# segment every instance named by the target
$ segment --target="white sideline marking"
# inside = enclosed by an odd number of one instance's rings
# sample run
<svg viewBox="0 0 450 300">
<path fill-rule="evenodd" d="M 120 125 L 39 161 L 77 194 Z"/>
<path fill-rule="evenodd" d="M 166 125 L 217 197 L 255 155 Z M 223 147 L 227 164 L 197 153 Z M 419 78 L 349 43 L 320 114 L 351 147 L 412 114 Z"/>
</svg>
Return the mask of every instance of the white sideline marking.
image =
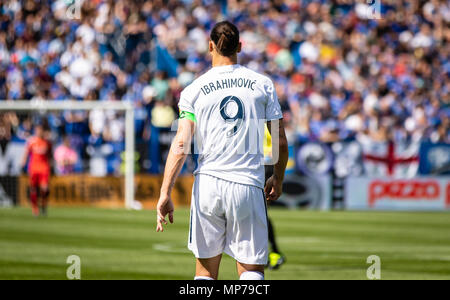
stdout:
<svg viewBox="0 0 450 300">
<path fill-rule="evenodd" d="M 190 251 L 186 248 L 188 247 L 183 247 L 174 245 L 171 243 L 158 243 L 153 245 L 153 249 L 158 251 L 172 253 L 190 253 Z"/>
<path fill-rule="evenodd" d="M 279 240 L 284 242 L 287 243 L 291 243 L 308 244 L 313 244 L 322 242 L 322 239 L 317 238 L 313 237 L 280 237 Z"/>
</svg>

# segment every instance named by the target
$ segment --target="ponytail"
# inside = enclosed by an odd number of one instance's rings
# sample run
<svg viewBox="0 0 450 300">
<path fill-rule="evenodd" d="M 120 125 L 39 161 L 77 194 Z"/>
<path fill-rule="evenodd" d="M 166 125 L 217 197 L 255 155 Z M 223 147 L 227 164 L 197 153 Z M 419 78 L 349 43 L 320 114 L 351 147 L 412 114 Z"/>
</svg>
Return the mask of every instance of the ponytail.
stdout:
<svg viewBox="0 0 450 300">
<path fill-rule="evenodd" d="M 237 51 L 239 43 L 239 32 L 235 25 L 227 21 L 223 21 L 216 24 L 212 30 L 210 36 L 211 40 L 213 41 L 216 46 L 217 51 L 220 55 L 225 56 L 230 56 L 234 55 Z"/>
</svg>

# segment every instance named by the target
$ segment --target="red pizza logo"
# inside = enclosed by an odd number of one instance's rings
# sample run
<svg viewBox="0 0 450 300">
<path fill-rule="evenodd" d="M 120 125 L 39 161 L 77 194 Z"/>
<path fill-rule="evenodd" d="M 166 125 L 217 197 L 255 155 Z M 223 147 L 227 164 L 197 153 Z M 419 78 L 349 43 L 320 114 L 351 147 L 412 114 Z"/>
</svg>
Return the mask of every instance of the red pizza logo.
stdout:
<svg viewBox="0 0 450 300">
<path fill-rule="evenodd" d="M 440 190 L 439 182 L 432 180 L 423 181 L 411 180 L 396 180 L 387 182 L 379 180 L 375 180 L 369 184 L 369 207 L 373 207 L 377 201 L 383 198 L 389 198 L 393 200 L 420 201 L 418 200 L 434 201 L 439 200 Z M 450 183 L 447 187 L 447 206 L 450 206 Z"/>
</svg>

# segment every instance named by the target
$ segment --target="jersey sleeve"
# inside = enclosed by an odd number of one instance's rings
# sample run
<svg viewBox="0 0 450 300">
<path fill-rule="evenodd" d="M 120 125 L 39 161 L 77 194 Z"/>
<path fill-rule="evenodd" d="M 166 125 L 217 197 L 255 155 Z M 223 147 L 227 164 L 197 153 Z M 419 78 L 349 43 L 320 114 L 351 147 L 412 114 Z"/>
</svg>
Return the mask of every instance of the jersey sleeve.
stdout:
<svg viewBox="0 0 450 300">
<path fill-rule="evenodd" d="M 265 88 L 265 89 L 267 96 L 266 114 L 265 117 L 267 121 L 273 120 L 277 120 L 283 118 L 281 109 L 277 95 L 273 82 L 269 79 L 268 82 Z"/>
<path fill-rule="evenodd" d="M 195 114 L 194 105 L 195 97 L 197 96 L 192 93 L 192 85 L 190 85 L 183 90 L 180 95 L 180 99 L 178 105 L 180 112 L 183 111 Z"/>
</svg>

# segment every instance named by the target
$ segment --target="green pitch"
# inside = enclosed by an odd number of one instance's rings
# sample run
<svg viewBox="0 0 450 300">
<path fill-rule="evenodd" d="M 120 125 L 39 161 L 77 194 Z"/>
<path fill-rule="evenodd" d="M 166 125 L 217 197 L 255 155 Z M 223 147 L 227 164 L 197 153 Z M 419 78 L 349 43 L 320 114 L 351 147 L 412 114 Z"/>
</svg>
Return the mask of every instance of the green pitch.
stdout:
<svg viewBox="0 0 450 300">
<path fill-rule="evenodd" d="M 74 254 L 81 258 L 81 279 L 192 279 L 194 271 L 193 255 L 185 248 L 188 235 L 188 209 L 175 211 L 175 224 L 167 226 L 164 233 L 155 233 L 155 211 L 134 211 L 85 208 L 56 208 L 50 209 L 48 218 L 32 218 L 30 209 L 17 208 L 13 209 L 0 209 L 0 279 L 66 279 L 67 257 Z M 267 271 L 266 279 L 366 279 L 366 271 L 369 266 L 366 262 L 368 256 L 374 254 L 381 258 L 381 279 L 450 279 L 450 213 L 340 212 L 325 212 L 291 211 L 270 209 L 268 214 L 273 220 L 280 246 L 287 258 L 287 263 L 278 271 Z M 220 274 L 220 279 L 236 279 L 236 273 L 233 260 L 225 255 Z"/>
</svg>

